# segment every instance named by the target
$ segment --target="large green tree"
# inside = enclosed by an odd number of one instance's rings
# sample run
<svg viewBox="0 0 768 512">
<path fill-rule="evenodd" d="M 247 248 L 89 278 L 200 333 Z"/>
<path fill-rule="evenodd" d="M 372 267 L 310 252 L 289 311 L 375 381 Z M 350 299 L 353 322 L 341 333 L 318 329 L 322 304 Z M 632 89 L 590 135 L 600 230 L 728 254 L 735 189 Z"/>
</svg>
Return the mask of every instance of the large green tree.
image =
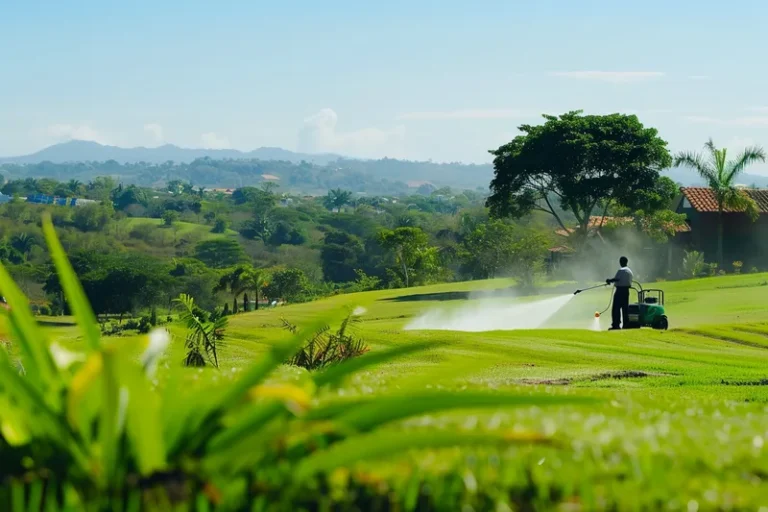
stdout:
<svg viewBox="0 0 768 512">
<path fill-rule="evenodd" d="M 379 242 L 381 246 L 389 251 L 394 255 L 395 265 L 391 271 L 406 288 L 416 284 L 423 284 L 428 282 L 440 272 L 440 262 L 437 248 L 430 246 L 427 234 L 421 228 L 407 227 L 400 227 L 393 230 L 383 230 L 379 235 Z"/>
<path fill-rule="evenodd" d="M 247 258 L 242 247 L 236 240 L 228 238 L 219 238 L 199 242 L 195 249 L 195 257 L 210 267 L 215 268 L 224 268 L 236 265 L 245 261 Z"/>
<path fill-rule="evenodd" d="M 491 183 L 491 194 L 486 202 L 495 216 L 522 217 L 537 209 L 553 216 L 561 227 L 566 228 L 562 210 L 572 215 L 578 223 L 580 235 L 586 235 L 590 216 L 602 211 L 601 205 L 611 203 L 634 209 L 639 198 L 638 191 L 653 188 L 659 178 L 659 172 L 673 163 L 666 142 L 659 137 L 656 129 L 646 127 L 633 115 L 614 114 L 608 115 L 582 115 L 581 111 L 574 111 L 558 116 L 544 115 L 545 123 L 541 125 L 523 125 L 519 127 L 521 134 L 508 143 L 493 151 L 495 175 Z"/>
<path fill-rule="evenodd" d="M 282 299 L 288 302 L 297 302 L 301 300 L 308 287 L 308 281 L 306 275 L 301 269 L 293 268 L 287 268 L 274 271 L 269 282 L 264 289 L 264 293 L 269 299 L 276 300 Z"/>
<path fill-rule="evenodd" d="M 763 162 L 767 159 L 763 148 L 756 146 L 746 148 L 733 159 L 727 159 L 727 149 L 717 149 L 711 138 L 705 145 L 705 155 L 692 152 L 682 152 L 675 156 L 675 166 L 685 166 L 694 169 L 707 183 L 714 193 L 718 206 L 718 237 L 717 260 L 719 264 L 723 265 L 723 213 L 728 210 L 734 210 L 746 212 L 754 222 L 758 217 L 759 213 L 757 205 L 746 193 L 735 186 L 737 177 L 751 164 L 757 162 Z"/>
<path fill-rule="evenodd" d="M 531 288 L 538 273 L 543 269 L 545 257 L 551 242 L 544 233 L 531 228 L 509 224 L 499 220 L 493 220 L 479 225 L 463 240 L 461 253 L 463 271 L 475 278 L 493 278 L 502 273 L 515 277 L 522 288 Z"/>
<path fill-rule="evenodd" d="M 342 283 L 355 281 L 358 277 L 357 270 L 362 267 L 361 261 L 364 255 L 365 249 L 362 241 L 358 237 L 341 231 L 331 230 L 326 232 L 321 250 L 321 256 L 323 275 L 327 281 Z"/>
</svg>

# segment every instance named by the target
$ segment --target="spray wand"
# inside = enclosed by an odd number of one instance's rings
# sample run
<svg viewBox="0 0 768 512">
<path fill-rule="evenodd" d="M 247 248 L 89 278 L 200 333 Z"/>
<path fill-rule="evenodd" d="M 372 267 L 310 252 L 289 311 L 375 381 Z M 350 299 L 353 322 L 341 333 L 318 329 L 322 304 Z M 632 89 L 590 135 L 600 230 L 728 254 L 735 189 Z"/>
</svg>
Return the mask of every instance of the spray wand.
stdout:
<svg viewBox="0 0 768 512">
<path fill-rule="evenodd" d="M 579 289 L 574 292 L 574 295 L 577 295 L 582 292 L 604 287 L 609 286 L 608 282 L 603 284 L 597 285 L 583 289 Z M 599 312 L 595 312 L 595 318 L 598 318 L 610 308 L 612 300 L 612 294 L 609 300 L 608 305 L 603 311 Z"/>
<path fill-rule="evenodd" d="M 608 286 L 608 284 L 604 283 L 599 285 L 598 285 L 582 289 L 579 289 L 574 292 L 574 295 L 576 295 L 582 292 L 587 291 L 606 286 Z"/>
</svg>

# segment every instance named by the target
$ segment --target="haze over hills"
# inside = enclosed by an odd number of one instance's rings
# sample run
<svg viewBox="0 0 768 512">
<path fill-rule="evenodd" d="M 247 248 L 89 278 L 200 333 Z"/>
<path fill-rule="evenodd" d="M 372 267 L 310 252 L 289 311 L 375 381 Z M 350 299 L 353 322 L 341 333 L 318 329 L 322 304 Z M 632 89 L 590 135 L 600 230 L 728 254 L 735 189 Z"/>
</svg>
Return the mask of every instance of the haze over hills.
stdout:
<svg viewBox="0 0 768 512">
<path fill-rule="evenodd" d="M 295 162 L 305 161 L 321 165 L 337 160 L 341 156 L 330 154 L 309 154 L 297 153 L 279 148 L 259 148 L 249 152 L 245 152 L 234 149 L 216 149 L 184 148 L 170 144 L 150 148 L 144 147 L 125 148 L 105 145 L 90 141 L 74 140 L 47 147 L 32 154 L 13 157 L 0 157 L 0 164 L 7 163 L 23 164 L 47 161 L 57 163 L 113 160 L 123 164 L 143 162 L 157 164 L 172 161 L 178 163 L 189 163 L 199 158 L 208 157 L 216 159 L 244 159 L 279 160 Z"/>
<path fill-rule="evenodd" d="M 105 162 L 112 161 L 125 165 L 143 163 L 151 165 L 160 165 L 170 161 L 179 164 L 189 164 L 206 157 L 216 160 L 234 160 L 270 162 L 288 162 L 295 165 L 311 164 L 316 171 L 332 172 L 340 169 L 345 172 L 368 176 L 378 181 L 399 182 L 415 186 L 423 182 L 429 182 L 438 186 L 449 186 L 461 188 L 486 188 L 494 174 L 491 164 L 477 164 L 414 162 L 386 158 L 375 160 L 354 159 L 335 154 L 315 154 L 299 153 L 279 148 L 260 148 L 246 152 L 234 149 L 214 149 L 184 148 L 169 144 L 153 148 L 141 147 L 126 148 L 104 145 L 89 141 L 73 140 L 45 148 L 32 154 L 13 157 L 0 157 L 0 164 L 7 172 L 9 165 L 17 166 L 12 174 L 17 177 L 24 174 L 25 167 L 46 162 L 57 164 L 85 162 Z M 669 169 L 664 173 L 682 186 L 705 185 L 700 177 L 688 169 Z M 739 181 L 746 186 L 768 187 L 768 175 L 743 174 Z M 79 175 L 78 179 L 89 179 L 100 173 L 112 174 L 104 171 L 106 166 L 94 165 L 88 172 L 95 175 Z M 238 186 L 244 183 L 240 177 L 220 183 L 207 183 L 212 186 Z M 37 166 L 34 170 L 30 168 L 30 176 L 62 178 L 60 176 L 42 176 L 46 173 Z M 370 182 L 364 189 L 369 193 L 376 193 Z M 186 176 L 176 176 L 182 180 Z M 194 179 L 190 175 L 185 179 Z"/>
</svg>

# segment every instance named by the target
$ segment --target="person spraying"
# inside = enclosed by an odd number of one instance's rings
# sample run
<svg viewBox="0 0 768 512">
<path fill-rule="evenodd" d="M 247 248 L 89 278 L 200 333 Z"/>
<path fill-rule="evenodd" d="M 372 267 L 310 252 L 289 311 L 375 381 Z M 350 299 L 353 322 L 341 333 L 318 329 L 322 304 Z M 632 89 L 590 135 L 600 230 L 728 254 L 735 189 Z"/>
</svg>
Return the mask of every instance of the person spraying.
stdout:
<svg viewBox="0 0 768 512">
<path fill-rule="evenodd" d="M 619 259 L 620 267 L 614 278 L 610 278 L 605 281 L 607 285 L 614 284 L 615 289 L 612 307 L 612 324 L 609 330 L 619 330 L 628 323 L 629 297 L 630 291 L 633 281 L 633 274 L 631 270 L 628 266 L 628 259 L 623 256 Z"/>
</svg>

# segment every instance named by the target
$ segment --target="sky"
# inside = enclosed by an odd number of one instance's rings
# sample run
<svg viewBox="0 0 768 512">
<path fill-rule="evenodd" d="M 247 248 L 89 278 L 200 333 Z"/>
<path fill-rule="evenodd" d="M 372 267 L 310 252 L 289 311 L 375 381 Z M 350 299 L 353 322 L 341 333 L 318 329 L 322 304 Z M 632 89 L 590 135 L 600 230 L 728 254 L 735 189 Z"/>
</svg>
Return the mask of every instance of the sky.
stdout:
<svg viewBox="0 0 768 512">
<path fill-rule="evenodd" d="M 252 149 L 265 146 L 308 152 L 332 152 L 352 156 L 471 162 L 490 162 L 488 151 L 514 138 L 518 125 L 541 122 L 541 115 L 583 110 L 587 113 L 634 113 L 644 124 L 656 127 L 672 151 L 700 149 L 709 136 L 719 145 L 736 150 L 752 144 L 768 145 L 768 68 L 765 64 L 767 2 L 745 0 L 728 3 L 699 0 L 625 2 L 590 0 L 474 0 L 261 1 L 135 0 L 129 3 L 100 0 L 0 0 L 0 156 L 21 155 L 73 138 L 126 147 L 172 144 L 188 147 Z"/>
</svg>

